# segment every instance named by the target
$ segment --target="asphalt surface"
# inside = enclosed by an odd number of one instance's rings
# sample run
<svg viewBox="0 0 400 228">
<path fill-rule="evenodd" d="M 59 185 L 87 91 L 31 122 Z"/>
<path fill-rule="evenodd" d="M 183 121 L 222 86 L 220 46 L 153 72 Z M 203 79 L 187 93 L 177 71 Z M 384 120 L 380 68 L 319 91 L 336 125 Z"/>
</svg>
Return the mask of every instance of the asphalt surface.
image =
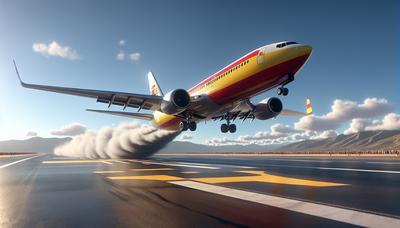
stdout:
<svg viewBox="0 0 400 228">
<path fill-rule="evenodd" d="M 0 157 L 0 227 L 170 227 L 264 227 L 268 226 L 283 227 L 350 227 L 359 226 L 382 227 L 400 227 L 400 160 L 372 159 L 338 159 L 286 157 L 193 157 L 163 156 L 159 155 L 147 160 L 80 160 L 49 155 L 28 155 L 15 157 Z"/>
</svg>

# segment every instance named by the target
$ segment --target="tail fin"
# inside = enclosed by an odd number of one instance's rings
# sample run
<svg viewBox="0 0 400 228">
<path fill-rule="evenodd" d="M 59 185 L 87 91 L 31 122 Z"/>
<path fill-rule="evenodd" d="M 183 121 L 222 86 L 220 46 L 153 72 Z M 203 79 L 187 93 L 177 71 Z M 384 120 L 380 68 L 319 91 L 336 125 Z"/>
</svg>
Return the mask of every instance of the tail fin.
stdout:
<svg viewBox="0 0 400 228">
<path fill-rule="evenodd" d="M 149 89 L 152 96 L 153 95 L 158 96 L 162 96 L 164 95 L 155 78 L 152 72 L 150 71 L 148 74 Z"/>
<path fill-rule="evenodd" d="M 307 115 L 311 115 L 313 112 L 313 111 L 310 99 L 307 98 L 306 101 L 306 113 Z"/>
</svg>

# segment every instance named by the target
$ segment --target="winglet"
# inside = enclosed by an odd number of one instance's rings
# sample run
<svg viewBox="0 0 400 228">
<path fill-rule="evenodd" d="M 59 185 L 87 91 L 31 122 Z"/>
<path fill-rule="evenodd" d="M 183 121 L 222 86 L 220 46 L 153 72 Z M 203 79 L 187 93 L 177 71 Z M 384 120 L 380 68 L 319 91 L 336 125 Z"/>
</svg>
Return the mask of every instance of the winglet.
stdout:
<svg viewBox="0 0 400 228">
<path fill-rule="evenodd" d="M 306 100 L 306 113 L 307 115 L 311 115 L 313 113 L 312 104 L 311 106 L 311 101 L 308 97 Z"/>
<path fill-rule="evenodd" d="M 24 84 L 22 80 L 21 79 L 17 66 L 15 61 L 13 58 L 13 62 L 17 76 L 19 80 L 22 85 Z"/>
</svg>

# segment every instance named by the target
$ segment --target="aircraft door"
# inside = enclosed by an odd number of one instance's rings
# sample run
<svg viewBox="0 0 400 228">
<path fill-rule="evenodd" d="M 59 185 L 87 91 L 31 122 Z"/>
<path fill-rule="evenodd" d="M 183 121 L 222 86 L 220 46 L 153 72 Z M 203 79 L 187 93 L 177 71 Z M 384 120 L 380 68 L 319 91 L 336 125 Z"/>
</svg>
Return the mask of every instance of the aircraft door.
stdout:
<svg viewBox="0 0 400 228">
<path fill-rule="evenodd" d="M 261 49 L 258 54 L 257 57 L 257 62 L 258 64 L 262 64 L 264 61 L 264 51 Z"/>
</svg>

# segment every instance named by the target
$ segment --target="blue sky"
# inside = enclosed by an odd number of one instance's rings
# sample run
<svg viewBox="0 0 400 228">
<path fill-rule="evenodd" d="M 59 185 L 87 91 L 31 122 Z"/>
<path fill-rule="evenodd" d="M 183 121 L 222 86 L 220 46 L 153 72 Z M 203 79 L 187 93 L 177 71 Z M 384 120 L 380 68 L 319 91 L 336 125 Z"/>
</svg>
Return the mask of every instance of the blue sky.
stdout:
<svg viewBox="0 0 400 228">
<path fill-rule="evenodd" d="M 124 118 L 85 112 L 86 108 L 106 109 L 106 105 L 97 103 L 90 99 L 22 89 L 18 84 L 12 64 L 12 59 L 16 58 L 22 78 L 27 82 L 65 86 L 143 93 L 148 93 L 146 73 L 150 70 L 154 72 L 164 91 L 190 87 L 234 60 L 259 46 L 283 40 L 292 40 L 313 45 L 313 54 L 294 82 L 289 85 L 290 95 L 282 99 L 286 108 L 303 110 L 306 96 L 311 98 L 316 115 L 323 115 L 329 112 L 334 99 L 350 100 L 361 104 L 367 97 L 384 98 L 394 107 L 393 112 L 399 113 L 399 79 L 400 3 L 396 1 L 339 1 L 218 1 L 21 1 L 0 1 L 0 96 L 2 100 L 0 107 L 0 139 L 23 138 L 28 130 L 36 132 L 41 136 L 48 136 L 49 131 L 74 122 L 80 123 L 92 130 L 132 120 Z M 234 138 L 241 135 L 253 135 L 257 132 L 266 131 L 275 123 L 293 125 L 299 118 L 279 118 L 275 120 L 238 124 L 238 133 L 228 136 Z M 51 56 L 44 56 L 32 50 L 33 43 L 49 44 L 54 41 L 75 51 L 80 57 L 74 60 Z M 219 130 L 219 123 L 200 125 L 196 133 L 192 134 L 194 142 L 203 142 L 207 139 L 225 136 Z M 139 53 L 141 58 L 137 61 L 128 60 L 120 61 L 115 58 L 121 50 L 126 54 Z M 275 91 L 270 91 L 254 99 L 255 101 L 275 95 Z M 350 126 L 347 121 L 335 130 L 341 132 Z M 119 40 L 125 40 L 125 46 L 119 45 Z M 372 118 L 383 119 L 379 115 Z"/>
</svg>

